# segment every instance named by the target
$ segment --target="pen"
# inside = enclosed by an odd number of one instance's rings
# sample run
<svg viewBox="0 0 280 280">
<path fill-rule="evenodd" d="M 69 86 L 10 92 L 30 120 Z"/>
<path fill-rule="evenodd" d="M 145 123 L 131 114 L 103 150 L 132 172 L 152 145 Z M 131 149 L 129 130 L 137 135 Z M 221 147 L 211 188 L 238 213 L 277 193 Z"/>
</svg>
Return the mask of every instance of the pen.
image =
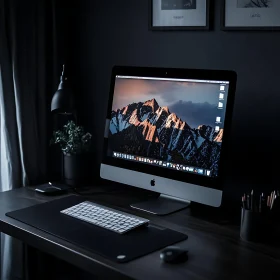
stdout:
<svg viewBox="0 0 280 280">
<path fill-rule="evenodd" d="M 272 210 L 274 205 L 275 197 L 276 199 L 275 190 L 272 195 L 272 197 L 270 209 Z"/>
<path fill-rule="evenodd" d="M 246 197 L 247 199 L 247 209 L 250 210 L 251 209 L 250 204 L 250 196 L 248 193 Z"/>
<path fill-rule="evenodd" d="M 271 192 L 270 199 L 270 208 L 271 208 L 273 197 L 273 192 Z"/>
<path fill-rule="evenodd" d="M 270 207 L 270 196 L 268 196 L 267 199 L 267 207 Z"/>
<path fill-rule="evenodd" d="M 243 209 L 246 209 L 245 200 L 245 196 L 246 195 L 242 196 L 242 205 Z"/>
<path fill-rule="evenodd" d="M 263 207 L 263 192 L 260 196 L 259 203 L 259 213 L 262 213 Z"/>
<path fill-rule="evenodd" d="M 266 204 L 266 200 L 263 192 L 261 195 L 260 201 L 261 199 L 260 204 L 261 202 L 261 211 L 259 212 L 265 212 L 267 209 Z"/>
<path fill-rule="evenodd" d="M 251 211 L 255 212 L 253 211 L 255 211 L 255 206 L 254 193 L 252 189 L 251 194 Z"/>
</svg>

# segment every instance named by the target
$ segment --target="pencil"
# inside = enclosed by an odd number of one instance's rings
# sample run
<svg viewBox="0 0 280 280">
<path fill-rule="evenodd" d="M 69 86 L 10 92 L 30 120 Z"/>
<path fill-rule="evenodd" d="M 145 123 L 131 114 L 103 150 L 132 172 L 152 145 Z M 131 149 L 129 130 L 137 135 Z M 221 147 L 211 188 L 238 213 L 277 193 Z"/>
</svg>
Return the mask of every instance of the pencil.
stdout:
<svg viewBox="0 0 280 280">
<path fill-rule="evenodd" d="M 270 209 L 272 210 L 276 196 L 275 193 L 275 192 L 274 190 L 272 197 Z"/>
<path fill-rule="evenodd" d="M 271 208 L 273 197 L 273 192 L 271 192 L 270 199 L 270 206 Z"/>
</svg>

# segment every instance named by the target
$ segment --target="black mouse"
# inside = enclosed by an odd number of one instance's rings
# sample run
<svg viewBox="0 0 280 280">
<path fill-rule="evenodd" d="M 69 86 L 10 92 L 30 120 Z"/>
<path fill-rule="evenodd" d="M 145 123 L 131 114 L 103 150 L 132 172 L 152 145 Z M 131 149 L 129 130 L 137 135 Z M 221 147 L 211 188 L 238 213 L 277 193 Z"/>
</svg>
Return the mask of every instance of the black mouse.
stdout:
<svg viewBox="0 0 280 280">
<path fill-rule="evenodd" d="M 188 251 L 179 247 L 175 246 L 171 246 L 167 247 L 161 252 L 160 257 L 164 262 L 169 263 L 179 263 L 184 262 L 188 260 Z"/>
</svg>

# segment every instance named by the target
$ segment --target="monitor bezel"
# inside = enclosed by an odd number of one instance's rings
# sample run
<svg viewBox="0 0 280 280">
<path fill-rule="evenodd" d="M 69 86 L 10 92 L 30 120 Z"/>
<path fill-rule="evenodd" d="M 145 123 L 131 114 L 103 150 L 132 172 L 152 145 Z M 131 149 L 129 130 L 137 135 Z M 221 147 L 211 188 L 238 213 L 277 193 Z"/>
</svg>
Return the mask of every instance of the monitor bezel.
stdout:
<svg viewBox="0 0 280 280">
<path fill-rule="evenodd" d="M 108 165 L 122 168 L 174 180 L 215 189 L 222 190 L 225 177 L 225 171 L 226 149 L 228 148 L 235 93 L 236 87 L 236 81 L 237 77 L 236 72 L 229 70 L 215 70 L 172 68 L 122 66 L 115 66 L 112 68 L 110 88 L 106 118 L 110 121 L 114 94 L 115 80 L 116 76 L 139 76 L 148 77 L 167 78 L 190 79 L 222 81 L 229 81 L 229 85 L 225 118 L 223 139 L 221 149 L 219 168 L 219 173 L 217 177 L 208 177 L 201 175 L 178 171 L 171 169 L 154 166 L 140 162 L 136 162 L 124 159 L 115 158 L 107 155 L 108 145 L 108 138 L 104 136 L 103 152 L 102 163 Z M 109 130 L 106 126 L 105 130 Z M 110 124 L 107 121 L 107 126 Z"/>
</svg>

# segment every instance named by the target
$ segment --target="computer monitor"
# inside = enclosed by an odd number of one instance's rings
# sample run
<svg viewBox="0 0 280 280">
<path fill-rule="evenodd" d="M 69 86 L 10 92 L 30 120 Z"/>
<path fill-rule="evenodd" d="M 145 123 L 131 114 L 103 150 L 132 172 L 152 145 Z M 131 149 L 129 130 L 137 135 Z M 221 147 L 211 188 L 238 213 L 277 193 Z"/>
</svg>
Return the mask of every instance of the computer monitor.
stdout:
<svg viewBox="0 0 280 280">
<path fill-rule="evenodd" d="M 139 67 L 114 66 L 112 72 L 111 83 L 104 139 L 103 157 L 100 172 L 102 178 L 136 187 L 154 191 L 160 193 L 160 197 L 155 201 L 144 202 L 131 207 L 157 214 L 166 214 L 187 206 L 187 202 L 192 201 L 212 206 L 219 207 L 221 203 L 224 176 L 225 152 L 229 148 L 228 143 L 236 83 L 236 73 L 233 71 Z"/>
</svg>

